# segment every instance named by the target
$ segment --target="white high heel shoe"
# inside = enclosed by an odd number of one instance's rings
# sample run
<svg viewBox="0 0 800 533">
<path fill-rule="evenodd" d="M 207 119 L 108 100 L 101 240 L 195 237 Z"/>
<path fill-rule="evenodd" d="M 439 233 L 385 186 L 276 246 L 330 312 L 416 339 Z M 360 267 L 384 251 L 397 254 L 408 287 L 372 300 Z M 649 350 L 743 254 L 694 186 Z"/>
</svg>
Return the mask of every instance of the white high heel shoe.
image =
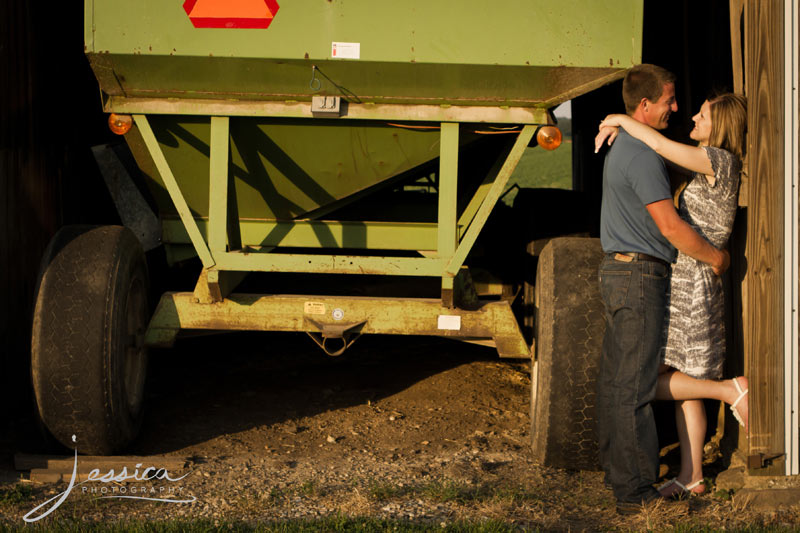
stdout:
<svg viewBox="0 0 800 533">
<path fill-rule="evenodd" d="M 739 395 L 734 403 L 730 407 L 734 417 L 739 423 L 742 427 L 746 427 L 745 421 L 742 418 L 736 407 L 740 402 L 749 392 L 749 388 L 743 391 L 740 385 L 739 386 L 738 378 L 733 378 L 732 380 L 736 388 Z"/>
</svg>

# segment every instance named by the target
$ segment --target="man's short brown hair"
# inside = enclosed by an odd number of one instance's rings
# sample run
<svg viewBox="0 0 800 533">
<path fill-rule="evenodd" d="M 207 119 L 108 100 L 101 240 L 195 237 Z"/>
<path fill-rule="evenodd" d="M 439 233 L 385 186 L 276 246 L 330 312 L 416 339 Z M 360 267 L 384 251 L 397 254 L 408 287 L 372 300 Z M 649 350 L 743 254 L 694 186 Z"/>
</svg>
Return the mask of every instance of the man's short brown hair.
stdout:
<svg viewBox="0 0 800 533">
<path fill-rule="evenodd" d="M 633 114 L 643 97 L 655 103 L 661 96 L 663 91 L 664 85 L 675 82 L 675 75 L 669 71 L 656 65 L 650 64 L 642 64 L 632 67 L 626 74 L 623 83 L 623 99 L 628 114 Z"/>
</svg>

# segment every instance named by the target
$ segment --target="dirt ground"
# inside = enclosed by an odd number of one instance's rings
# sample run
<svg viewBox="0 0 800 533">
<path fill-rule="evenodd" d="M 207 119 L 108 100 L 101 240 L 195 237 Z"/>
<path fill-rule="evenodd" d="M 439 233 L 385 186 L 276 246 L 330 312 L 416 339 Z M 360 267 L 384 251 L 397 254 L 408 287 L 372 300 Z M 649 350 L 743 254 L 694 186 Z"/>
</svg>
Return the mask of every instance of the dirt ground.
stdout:
<svg viewBox="0 0 800 533">
<path fill-rule="evenodd" d="M 159 490 L 172 489 L 174 498 L 197 499 L 185 504 L 125 499 L 97 499 L 102 494 L 74 489 L 63 504 L 40 522 L 76 519 L 101 522 L 135 517 L 154 520 L 203 518 L 256 521 L 322 517 L 338 514 L 408 520 L 438 528 L 456 521 L 502 520 L 520 527 L 550 530 L 659 529 L 679 525 L 727 528 L 750 525 L 790 526 L 800 522 L 798 508 L 756 509 L 726 490 L 712 490 L 705 496 L 657 506 L 631 518 L 616 515 L 612 493 L 604 487 L 600 473 L 557 470 L 533 464 L 529 451 L 530 362 L 499 359 L 493 349 L 433 338 L 363 337 L 341 358 L 329 358 L 302 334 L 230 334 L 180 340 L 174 349 L 152 352 L 145 421 L 139 438 L 126 452 L 132 455 L 175 456 L 187 459 L 183 480 L 104 484 L 109 490 L 139 484 Z M 7 434 L 0 445 L 0 525 L 20 525 L 24 514 L 66 489 L 66 485 L 30 483 L 13 470 L 13 453 L 42 451 L 29 433 Z M 728 465 L 724 459 L 707 468 L 711 479 Z M 675 457 L 667 456 L 664 468 L 674 468 Z"/>
</svg>

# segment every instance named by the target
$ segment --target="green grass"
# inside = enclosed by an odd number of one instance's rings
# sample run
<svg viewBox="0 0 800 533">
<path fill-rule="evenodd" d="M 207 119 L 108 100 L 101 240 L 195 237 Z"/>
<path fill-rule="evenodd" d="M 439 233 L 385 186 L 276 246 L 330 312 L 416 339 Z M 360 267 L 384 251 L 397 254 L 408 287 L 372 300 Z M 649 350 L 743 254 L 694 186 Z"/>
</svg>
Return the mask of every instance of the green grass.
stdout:
<svg viewBox="0 0 800 533">
<path fill-rule="evenodd" d="M 433 501 L 442 502 L 455 502 L 465 504 L 483 502 L 500 502 L 515 503 L 541 501 L 541 497 L 535 492 L 523 487 L 512 488 L 508 487 L 495 487 L 481 484 L 470 485 L 448 481 L 436 481 L 418 488 L 417 492 Z"/>
<path fill-rule="evenodd" d="M 18 483 L 9 489 L 0 489 L 0 504 L 16 504 L 28 501 L 31 499 L 32 491 L 31 486 L 22 483 Z"/>
<path fill-rule="evenodd" d="M 377 483 L 370 485 L 368 495 L 372 500 L 383 501 L 404 497 L 422 497 L 438 503 L 455 502 L 464 504 L 482 502 L 500 502 L 519 503 L 523 501 L 539 501 L 540 497 L 531 490 L 521 487 L 516 488 L 500 487 L 479 484 L 475 485 L 460 483 L 449 480 L 438 480 L 414 486 L 399 487 L 388 484 Z"/>
<path fill-rule="evenodd" d="M 560 147 L 553 151 L 547 151 L 539 147 L 527 148 L 509 181 L 507 189 L 515 185 L 525 188 L 553 188 L 572 189 L 572 142 L 566 139 Z M 509 206 L 516 192 L 511 192 L 502 198 Z"/>
<path fill-rule="evenodd" d="M 751 525 L 740 527 L 726 528 L 720 527 L 716 528 L 703 524 L 677 524 L 670 530 L 674 533 L 709 533 L 724 532 L 729 533 L 733 532 L 738 533 L 772 533 L 795 532 L 800 531 L 798 526 Z"/>
<path fill-rule="evenodd" d="M 43 520 L 44 524 L 20 525 L 9 528 L 0 525 L 0 532 L 37 532 L 70 533 L 96 532 L 107 533 L 146 533 L 219 532 L 297 533 L 312 532 L 350 532 L 381 533 L 385 532 L 414 533 L 434 530 L 446 533 L 502 533 L 520 531 L 515 526 L 499 521 L 488 521 L 477 523 L 462 522 L 435 524 L 418 524 L 395 520 L 338 516 L 314 520 L 294 520 L 256 524 L 234 521 L 223 521 L 201 520 L 186 521 L 178 520 L 159 522 L 132 520 L 113 523 L 89 523 Z"/>
<path fill-rule="evenodd" d="M 305 496 L 310 497 L 314 496 L 319 495 L 317 488 L 314 483 L 314 482 L 309 480 L 300 485 L 298 489 L 298 493 Z"/>
<path fill-rule="evenodd" d="M 408 491 L 408 489 L 404 487 L 399 487 L 389 483 L 380 483 L 376 482 L 370 484 L 368 488 L 368 494 L 370 498 L 379 501 L 385 501 L 394 498 L 398 498 L 404 496 Z"/>
<path fill-rule="evenodd" d="M 21 532 L 86 533 L 90 532 L 111 533 L 180 533 L 185 532 L 290 533 L 321 532 L 328 533 L 349 532 L 372 533 L 416 533 L 430 531 L 439 531 L 443 533 L 507 533 L 523 531 L 539 531 L 535 529 L 522 529 L 518 526 L 497 520 L 477 522 L 428 523 L 422 524 L 397 520 L 336 516 L 313 520 L 293 520 L 255 524 L 239 521 L 213 520 L 180 520 L 162 521 L 128 520 L 110 523 L 86 523 L 78 521 L 48 520 L 33 524 L 20 524 L 12 527 L 0 525 L 0 532 Z M 757 525 L 727 528 L 717 528 L 702 524 L 677 524 L 668 528 L 655 528 L 655 531 L 669 531 L 683 533 L 737 532 L 742 533 L 772 533 L 798 531 L 797 526 L 771 526 Z"/>
</svg>

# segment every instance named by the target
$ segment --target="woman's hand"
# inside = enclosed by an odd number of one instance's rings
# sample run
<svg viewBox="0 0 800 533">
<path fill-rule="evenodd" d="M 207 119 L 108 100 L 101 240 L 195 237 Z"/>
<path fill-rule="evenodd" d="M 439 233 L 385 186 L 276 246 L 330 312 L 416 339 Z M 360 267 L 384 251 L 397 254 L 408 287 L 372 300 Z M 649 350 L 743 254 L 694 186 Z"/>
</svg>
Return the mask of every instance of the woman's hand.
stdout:
<svg viewBox="0 0 800 533">
<path fill-rule="evenodd" d="M 707 176 L 714 176 L 714 171 L 704 148 L 694 145 L 687 145 L 670 140 L 648 125 L 627 115 L 619 114 L 610 114 L 599 125 L 600 131 L 595 139 L 595 154 L 599 151 L 604 142 L 611 144 L 617 136 L 618 128 L 623 128 L 630 136 L 643 142 L 663 158 L 693 172 L 699 172 Z"/>
<path fill-rule="evenodd" d="M 624 121 L 629 118 L 627 115 L 621 114 L 610 114 L 600 123 L 599 132 L 595 139 L 595 153 L 598 153 L 603 144 L 607 139 L 607 144 L 610 146 L 616 138 L 618 133 L 618 128 L 623 126 Z"/>
<path fill-rule="evenodd" d="M 601 122 L 600 130 L 595 139 L 595 153 L 598 153 L 600 149 L 606 140 L 609 146 L 613 143 L 618 134 L 618 127 L 610 126 L 605 126 Z"/>
</svg>

